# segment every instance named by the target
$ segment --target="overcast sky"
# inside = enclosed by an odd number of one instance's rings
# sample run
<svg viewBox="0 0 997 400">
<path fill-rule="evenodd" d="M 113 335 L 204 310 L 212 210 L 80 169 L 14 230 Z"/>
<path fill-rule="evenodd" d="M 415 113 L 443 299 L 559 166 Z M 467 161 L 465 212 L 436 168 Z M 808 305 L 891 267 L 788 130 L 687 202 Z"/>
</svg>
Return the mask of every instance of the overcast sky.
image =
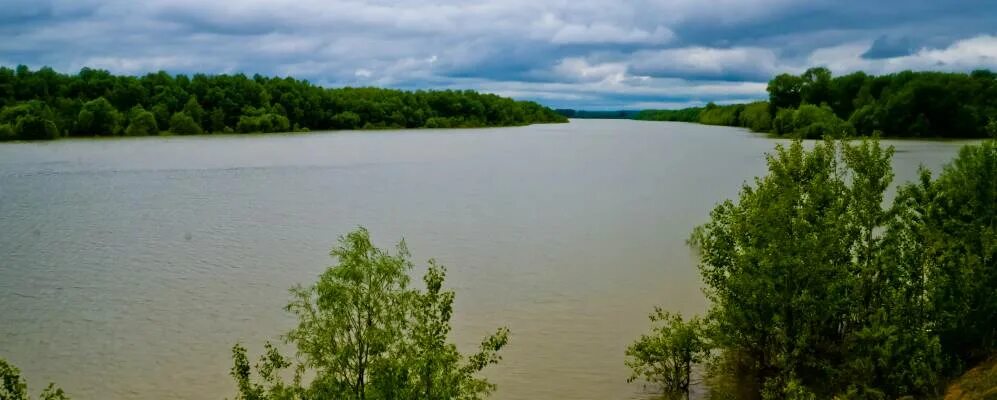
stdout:
<svg viewBox="0 0 997 400">
<path fill-rule="evenodd" d="M 594 109 L 674 108 L 706 103 L 741 101 L 766 97 L 765 82 L 780 71 L 798 73 L 809 66 L 824 65 L 837 74 L 860 70 L 878 74 L 906 69 L 960 71 L 982 68 L 997 69 L 997 0 L 864 0 L 860 1 L 722 0 L 439 0 L 435 1 L 243 0 L 0 0 L 0 65 L 50 66 L 62 72 L 75 72 L 85 65 L 123 74 L 142 74 L 153 71 L 262 74 L 300 77 L 325 86 L 366 85 L 402 88 L 469 88 L 540 102 L 549 106 Z"/>
</svg>

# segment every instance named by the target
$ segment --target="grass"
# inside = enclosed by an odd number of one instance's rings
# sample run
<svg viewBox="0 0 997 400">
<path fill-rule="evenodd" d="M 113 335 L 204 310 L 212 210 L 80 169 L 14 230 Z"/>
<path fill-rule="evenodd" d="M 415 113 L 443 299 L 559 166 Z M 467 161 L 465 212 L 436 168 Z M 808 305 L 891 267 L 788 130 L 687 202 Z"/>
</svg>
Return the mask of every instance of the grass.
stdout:
<svg viewBox="0 0 997 400">
<path fill-rule="evenodd" d="M 949 385 L 943 400 L 997 400 L 997 355 L 968 371 Z"/>
</svg>

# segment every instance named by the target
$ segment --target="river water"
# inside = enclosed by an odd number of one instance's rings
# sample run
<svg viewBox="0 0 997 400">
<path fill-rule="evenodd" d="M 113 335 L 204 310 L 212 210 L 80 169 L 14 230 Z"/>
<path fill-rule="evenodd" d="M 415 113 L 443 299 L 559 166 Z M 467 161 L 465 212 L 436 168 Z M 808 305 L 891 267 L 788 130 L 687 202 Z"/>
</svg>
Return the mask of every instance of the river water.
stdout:
<svg viewBox="0 0 997 400">
<path fill-rule="evenodd" d="M 501 362 L 486 374 L 499 386 L 494 399 L 627 399 L 647 396 L 642 385 L 625 383 L 624 348 L 648 327 L 646 316 L 655 305 L 689 314 L 706 309 L 694 260 L 684 242 L 695 225 L 704 223 L 713 204 L 736 195 L 742 183 L 765 172 L 764 155 L 777 141 L 739 129 L 678 123 L 575 119 L 572 123 L 495 129 L 394 131 L 83 140 L 0 144 L 0 355 L 19 367 L 35 392 L 54 380 L 76 399 L 185 398 L 221 399 L 235 394 L 229 374 L 231 345 L 240 340 L 257 354 L 267 338 L 275 339 L 295 323 L 283 310 L 291 285 L 311 283 L 332 262 L 327 253 L 337 237 L 363 224 L 379 245 L 389 246 L 404 237 L 419 265 L 432 256 L 449 268 L 447 284 L 457 291 L 453 338 L 466 351 L 499 326 L 509 326 L 512 335 Z M 914 178 L 919 163 L 936 170 L 957 153 L 960 142 L 899 141 L 894 163 L 899 181 Z"/>
</svg>

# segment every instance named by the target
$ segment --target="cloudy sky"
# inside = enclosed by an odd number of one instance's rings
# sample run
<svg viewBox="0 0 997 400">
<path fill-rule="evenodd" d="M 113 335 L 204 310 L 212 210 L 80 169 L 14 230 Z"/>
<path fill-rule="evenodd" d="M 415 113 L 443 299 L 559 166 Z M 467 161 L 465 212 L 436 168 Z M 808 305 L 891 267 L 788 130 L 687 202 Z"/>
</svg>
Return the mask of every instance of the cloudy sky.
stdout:
<svg viewBox="0 0 997 400">
<path fill-rule="evenodd" d="M 981 68 L 997 69 L 997 0 L 553 0 L 372 0 L 0 0 L 0 65 L 49 66 L 68 73 L 87 65 L 123 74 L 141 74 L 152 71 L 289 75 L 327 86 L 366 85 L 406 88 L 469 88 L 537 101 L 551 106 L 596 109 L 676 108 L 708 102 L 731 102 L 765 98 L 765 81 L 778 72 L 800 72 L 809 66 L 824 65 L 839 73 L 861 70 L 878 74 L 906 69 L 964 71 Z"/>
</svg>

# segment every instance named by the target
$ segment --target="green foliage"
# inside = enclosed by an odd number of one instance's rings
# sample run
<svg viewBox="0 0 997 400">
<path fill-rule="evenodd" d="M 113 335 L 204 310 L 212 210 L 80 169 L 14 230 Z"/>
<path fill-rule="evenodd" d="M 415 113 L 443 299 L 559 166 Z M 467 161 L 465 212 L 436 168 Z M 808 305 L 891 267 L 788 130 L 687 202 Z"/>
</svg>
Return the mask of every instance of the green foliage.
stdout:
<svg viewBox="0 0 997 400">
<path fill-rule="evenodd" d="M 103 97 L 99 97 L 85 103 L 79 113 L 76 121 L 75 132 L 76 135 L 118 135 L 121 130 L 121 122 L 123 118 L 121 114 L 108 100 Z"/>
<path fill-rule="evenodd" d="M 9 132 L 4 133 L 5 139 L 38 140 L 53 139 L 59 137 L 59 130 L 54 121 L 55 117 L 51 108 L 39 101 L 30 101 L 13 106 L 4 108 L 0 113 L 0 123 L 8 126 L 13 132 L 13 137 L 9 136 Z"/>
<path fill-rule="evenodd" d="M 172 115 L 167 105 L 159 103 L 152 106 L 151 111 L 154 115 L 156 119 L 157 127 L 169 127 L 169 120 Z"/>
<path fill-rule="evenodd" d="M 804 82 L 802 78 L 789 74 L 780 74 L 773 79 L 768 83 L 767 90 L 769 94 L 770 112 L 781 109 L 798 107 L 803 100 L 803 94 L 802 96 Z"/>
<path fill-rule="evenodd" d="M 769 174 L 742 188 L 738 202 L 724 201 L 713 210 L 710 222 L 696 229 L 690 241 L 700 253 L 700 268 L 712 306 L 708 315 L 712 327 L 707 334 L 720 353 L 709 369 L 717 398 L 896 398 L 907 395 L 926 397 L 937 395 L 940 383 L 959 372 L 961 366 L 978 361 L 997 350 L 997 302 L 997 267 L 994 260 L 997 246 L 997 146 L 993 141 L 966 147 L 935 181 L 924 171 L 920 183 L 902 186 L 891 208 L 883 209 L 884 195 L 894 176 L 889 162 L 894 151 L 870 140 L 855 144 L 821 141 L 809 152 L 797 141 L 768 157 Z M 777 116 L 775 126 L 795 115 L 798 111 L 783 110 Z"/>
<path fill-rule="evenodd" d="M 202 129 L 192 117 L 181 111 L 176 113 L 170 118 L 169 129 L 172 133 L 180 135 L 198 135 L 203 133 Z"/>
<path fill-rule="evenodd" d="M 709 103 L 699 114 L 699 122 L 703 124 L 712 125 L 738 126 L 739 116 L 743 108 L 743 105 L 737 105 L 719 106 L 713 103 Z"/>
<path fill-rule="evenodd" d="M 983 138 L 992 135 L 987 123 L 997 115 L 997 75 L 988 71 L 975 71 L 971 73 L 912 72 L 908 71 L 882 76 L 870 76 L 861 72 L 835 77 L 827 68 L 818 67 L 809 69 L 799 76 L 781 73 L 768 83 L 769 101 L 719 106 L 711 103 L 705 107 L 679 110 L 646 110 L 636 114 L 635 119 L 698 122 L 705 124 L 746 127 L 752 130 L 806 138 L 839 137 L 843 134 L 868 136 L 878 131 L 884 136 L 921 137 Z M 760 109 L 766 103 L 767 113 Z"/>
<path fill-rule="evenodd" d="M 628 379 L 629 383 L 641 378 L 649 382 L 660 384 L 668 395 L 677 396 L 688 396 L 691 382 L 691 377 L 694 366 L 703 362 L 709 353 L 709 346 L 704 340 L 704 325 L 697 317 L 685 322 L 680 314 L 669 313 L 655 307 L 655 312 L 649 316 L 652 323 L 652 332 L 642 336 L 626 350 L 627 359 L 626 365 L 632 369 L 632 374 Z"/>
<path fill-rule="evenodd" d="M 847 122 L 842 120 L 836 116 L 831 108 L 825 105 L 820 107 L 809 104 L 803 104 L 797 110 L 781 109 L 777 113 L 772 125 L 774 133 L 781 135 L 812 139 L 819 139 L 825 136 L 835 138 L 847 137 L 854 134 L 854 128 Z"/>
<path fill-rule="evenodd" d="M 903 186 L 898 197 L 898 210 L 911 218 L 893 232 L 906 246 L 898 259 L 909 268 L 916 268 L 918 272 L 931 278 L 925 285 L 930 301 L 924 306 L 931 311 L 945 354 L 956 354 L 961 361 L 971 363 L 982 359 L 997 351 L 997 298 L 997 185 L 997 142 L 989 140 L 981 144 L 964 147 L 954 161 L 945 167 L 936 180 L 932 181 L 929 173 L 923 170 L 920 183 Z"/>
<path fill-rule="evenodd" d="M 609 111 L 595 110 L 556 109 L 555 112 L 568 118 L 589 119 L 635 119 L 656 120 L 648 117 L 641 118 L 643 111 L 623 110 L 615 110 Z M 661 110 L 668 112 L 673 110 Z M 662 120 L 672 120 L 670 119 L 659 119 Z M 657 110 L 648 110 L 652 112 Z"/>
<path fill-rule="evenodd" d="M 772 130 L 773 126 L 773 119 L 769 111 L 769 104 L 766 102 L 754 102 L 745 105 L 739 115 L 739 125 L 748 128 L 753 131 L 758 132 L 768 132 Z"/>
<path fill-rule="evenodd" d="M 374 247 L 366 229 L 361 228 L 340 238 L 340 244 L 330 252 L 339 262 L 324 272 L 314 286 L 292 288 L 294 299 L 286 308 L 298 318 L 298 326 L 289 332 L 285 338 L 297 347 L 299 359 L 292 383 L 284 383 L 279 372 L 291 366 L 293 361 L 283 357 L 269 343 L 256 368 L 262 382 L 254 383 L 245 348 L 237 344 L 233 349 L 234 364 L 232 372 L 239 390 L 239 399 L 297 399 L 320 398 L 381 399 L 480 399 L 494 390 L 494 385 L 476 375 L 486 367 L 499 361 L 498 353 L 508 342 L 508 332 L 504 327 L 482 341 L 479 352 L 468 356 L 460 354 L 448 338 L 453 307 L 454 292 L 442 289 L 446 270 L 431 259 L 424 279 L 425 291 L 410 289 L 408 274 L 413 267 L 403 241 L 393 253 Z M 303 384 L 302 375 L 312 376 L 310 384 Z"/>
<path fill-rule="evenodd" d="M 702 109 L 701 107 L 692 107 L 675 110 L 642 110 L 634 116 L 634 119 L 640 120 L 661 121 L 692 122 L 699 122 L 699 116 Z"/>
<path fill-rule="evenodd" d="M 437 117 L 433 117 L 426 120 L 425 128 L 452 128 L 460 125 L 460 122 L 455 120 L 452 118 Z"/>
<path fill-rule="evenodd" d="M 0 66 L 0 90 L 0 104 L 0 114 L 21 114 L 28 111 L 56 125 L 55 131 L 87 136 L 128 134 L 126 126 L 131 125 L 132 117 L 124 118 L 123 113 L 138 105 L 152 113 L 159 129 L 170 127 L 172 117 L 181 111 L 205 132 L 223 132 L 233 129 L 240 132 L 283 132 L 294 130 L 413 128 L 425 127 L 429 121 L 448 121 L 444 125 L 456 127 L 524 125 L 534 123 L 567 122 L 565 117 L 536 103 L 469 91 L 406 91 L 372 88 L 323 88 L 302 80 L 242 75 L 170 75 L 164 72 L 151 73 L 140 77 L 116 76 L 104 71 L 84 68 L 74 75 L 56 73 L 48 67 L 35 71 L 20 65 L 16 71 Z M 59 136 L 43 134 L 30 134 L 30 138 L 53 138 Z M 131 134 L 156 132 L 136 127 Z M 16 125 L 16 120 L 0 120 L 0 124 Z"/>
<path fill-rule="evenodd" d="M 801 97 L 802 103 L 813 104 L 824 104 L 830 102 L 832 93 L 831 82 L 831 71 L 823 67 L 815 67 L 807 70 L 799 77 L 802 79 L 801 92 Z"/>
<path fill-rule="evenodd" d="M 199 126 L 203 126 L 206 115 L 204 110 L 199 103 L 196 95 L 190 96 L 182 111 L 187 115 L 191 117 Z"/>
<path fill-rule="evenodd" d="M 28 115 L 18 119 L 14 130 L 16 135 L 20 138 L 26 140 L 40 140 L 53 139 L 58 137 L 58 131 L 55 125 L 52 121 L 33 115 Z"/>
<path fill-rule="evenodd" d="M 14 366 L 7 363 L 4 359 L 0 358 L 0 399 L 5 400 L 29 400 L 27 383 L 20 375 L 19 369 Z M 38 399 L 42 400 L 68 400 L 69 398 L 62 389 L 50 383 L 42 392 Z"/>
<path fill-rule="evenodd" d="M 15 130 L 9 123 L 0 124 L 0 141 L 16 140 L 17 136 Z"/>
<path fill-rule="evenodd" d="M 770 81 L 768 88 L 773 111 L 784 108 L 802 108 L 804 104 L 828 105 L 840 119 L 849 120 L 859 135 L 868 135 L 878 130 L 889 136 L 987 137 L 986 123 L 997 113 L 997 77 L 988 71 L 975 71 L 970 74 L 961 73 L 917 72 L 906 71 L 882 76 L 870 76 L 860 72 L 833 78 L 826 68 L 811 68 L 799 77 L 783 74 Z"/>
<path fill-rule="evenodd" d="M 240 117 L 235 130 L 241 133 L 259 133 L 286 132 L 290 131 L 289 121 L 286 116 L 272 113 L 265 113 L 258 111 L 253 111 L 251 115 L 244 115 Z"/>
<path fill-rule="evenodd" d="M 356 129 L 361 127 L 361 117 L 356 113 L 349 111 L 345 111 L 332 116 L 332 125 L 337 129 Z"/>
<path fill-rule="evenodd" d="M 159 131 L 155 116 L 154 114 L 137 105 L 129 112 L 129 124 L 125 131 L 125 135 L 130 136 L 139 136 L 158 135 Z"/>
</svg>

